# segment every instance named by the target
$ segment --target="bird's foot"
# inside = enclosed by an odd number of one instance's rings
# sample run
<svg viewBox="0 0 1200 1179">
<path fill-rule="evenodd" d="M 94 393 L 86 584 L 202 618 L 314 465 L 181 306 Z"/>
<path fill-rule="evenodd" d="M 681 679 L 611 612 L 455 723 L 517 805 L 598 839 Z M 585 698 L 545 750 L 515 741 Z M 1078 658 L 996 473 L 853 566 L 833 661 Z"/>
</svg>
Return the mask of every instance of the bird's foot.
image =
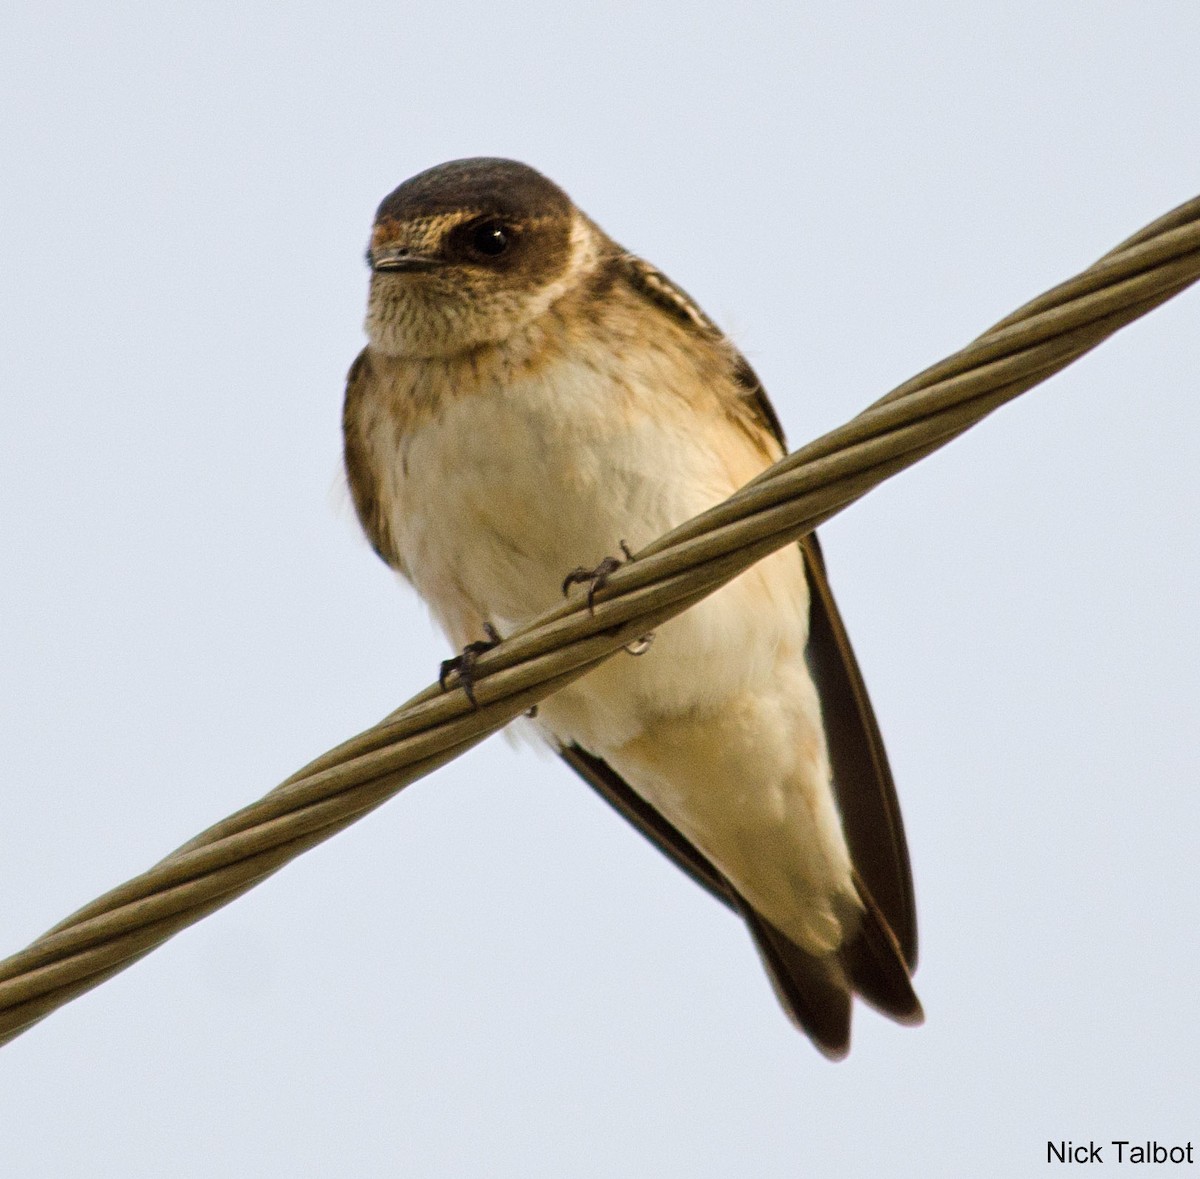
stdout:
<svg viewBox="0 0 1200 1179">
<path fill-rule="evenodd" d="M 497 646 L 501 641 L 501 637 L 490 623 L 484 623 L 484 629 L 488 639 L 468 643 L 459 655 L 441 663 L 439 673 L 439 684 L 443 691 L 448 690 L 448 681 L 454 674 L 472 706 L 478 709 L 478 703 L 474 693 L 474 669 L 479 656 Z"/>
<path fill-rule="evenodd" d="M 587 602 L 589 613 L 595 614 L 595 594 L 607 584 L 609 577 L 627 561 L 633 559 L 633 555 L 626 542 L 622 539 L 619 543 L 624 556 L 624 560 L 610 556 L 605 557 L 596 567 L 590 569 L 580 566 L 570 572 L 562 582 L 562 593 L 566 597 L 571 586 L 575 584 L 587 585 Z"/>
</svg>

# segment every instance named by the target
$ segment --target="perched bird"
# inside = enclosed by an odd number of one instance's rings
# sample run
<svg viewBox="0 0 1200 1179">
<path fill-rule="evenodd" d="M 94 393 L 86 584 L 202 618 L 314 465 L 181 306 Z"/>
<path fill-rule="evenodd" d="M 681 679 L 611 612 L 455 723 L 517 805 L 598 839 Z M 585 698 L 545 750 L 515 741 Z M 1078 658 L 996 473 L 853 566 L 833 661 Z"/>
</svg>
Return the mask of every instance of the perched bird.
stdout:
<svg viewBox="0 0 1200 1179">
<path fill-rule="evenodd" d="M 694 302 L 659 271 L 617 245 L 552 182 L 520 162 L 482 158 L 449 162 L 408 179 L 378 206 L 367 255 L 371 273 L 366 346 L 349 371 L 343 418 L 346 470 L 358 518 L 377 553 L 416 587 L 456 648 L 475 650 L 561 600 L 566 581 L 602 578 L 618 559 L 724 499 L 785 453 L 779 421 L 751 367 Z M 785 1010 L 825 1055 L 838 1059 L 848 1051 L 853 993 L 903 1023 L 923 1018 L 910 981 L 918 950 L 912 883 L 898 803 L 871 705 L 829 587 L 815 535 L 768 558 L 660 629 L 651 648 L 636 658 L 622 653 L 542 703 L 535 722 L 565 761 L 668 856 L 745 920 Z"/>
</svg>

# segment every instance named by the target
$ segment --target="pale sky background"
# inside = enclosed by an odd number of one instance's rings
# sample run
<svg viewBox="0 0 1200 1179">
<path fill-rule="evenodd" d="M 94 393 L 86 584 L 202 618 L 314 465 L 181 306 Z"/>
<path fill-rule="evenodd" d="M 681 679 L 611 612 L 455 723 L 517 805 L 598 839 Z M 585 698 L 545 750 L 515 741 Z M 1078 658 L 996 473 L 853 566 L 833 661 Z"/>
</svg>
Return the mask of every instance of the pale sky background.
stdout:
<svg viewBox="0 0 1200 1179">
<path fill-rule="evenodd" d="M 731 332 L 765 380 L 794 445 L 826 430 L 1200 189 L 1200 4 L 1135 2 L 660 4 L 95 4 L 21 1 L 0 19 L 0 896 L 0 952 L 8 953 L 423 688 L 447 652 L 422 608 L 361 541 L 340 480 L 342 376 L 362 343 L 366 233 L 378 199 L 412 173 L 458 155 L 509 154 L 545 170 L 622 243 L 666 269 Z M 900 1029 L 859 1007 L 850 1060 L 830 1066 L 783 1019 L 744 930 L 552 760 L 495 738 L 0 1051 L 0 1174 L 6 1176 L 763 1176 L 1026 1176 L 1045 1168 L 1047 1139 L 1200 1141 L 1198 671 L 1200 294 L 1189 292 L 825 527 L 832 578 L 871 689 L 904 803 L 922 926 L 923 1029 Z"/>
</svg>

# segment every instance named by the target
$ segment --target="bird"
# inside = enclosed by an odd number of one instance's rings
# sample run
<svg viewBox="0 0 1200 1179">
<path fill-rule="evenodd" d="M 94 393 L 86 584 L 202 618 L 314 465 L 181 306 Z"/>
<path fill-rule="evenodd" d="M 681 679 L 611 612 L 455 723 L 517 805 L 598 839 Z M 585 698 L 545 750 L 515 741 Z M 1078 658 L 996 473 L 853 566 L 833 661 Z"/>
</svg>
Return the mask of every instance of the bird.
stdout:
<svg viewBox="0 0 1200 1179">
<path fill-rule="evenodd" d="M 366 254 L 370 275 L 365 346 L 348 372 L 342 420 L 346 477 L 358 520 L 376 553 L 413 586 L 460 655 L 448 690 L 471 689 L 470 659 L 584 583 L 590 595 L 614 568 L 663 533 L 727 498 L 787 452 L 781 424 L 752 367 L 695 301 L 660 271 L 616 243 L 552 181 L 525 164 L 496 157 L 445 162 L 405 180 L 378 205 Z M 839 1060 L 849 1051 L 853 996 L 904 1025 L 924 1020 L 911 980 L 918 954 L 912 877 L 898 799 L 877 722 L 829 584 L 819 542 L 814 534 L 769 556 L 632 647 L 540 703 L 533 725 L 560 757 L 672 861 L 745 922 L 784 1011 L 826 1057 Z"/>
</svg>

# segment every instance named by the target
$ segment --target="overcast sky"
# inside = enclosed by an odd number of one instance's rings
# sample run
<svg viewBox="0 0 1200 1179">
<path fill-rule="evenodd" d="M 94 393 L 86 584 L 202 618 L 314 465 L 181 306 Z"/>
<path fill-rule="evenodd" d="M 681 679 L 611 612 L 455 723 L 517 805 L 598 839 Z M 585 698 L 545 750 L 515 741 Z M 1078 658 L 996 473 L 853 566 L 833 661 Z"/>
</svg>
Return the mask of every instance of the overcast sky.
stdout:
<svg viewBox="0 0 1200 1179">
<path fill-rule="evenodd" d="M 15 3 L 0 34 L 0 897 L 0 953 L 8 953 L 411 696 L 448 654 L 423 609 L 360 539 L 339 473 L 341 380 L 362 342 L 367 230 L 378 199 L 411 173 L 464 154 L 514 155 L 547 172 L 619 241 L 663 267 L 733 335 L 767 384 L 793 445 L 826 430 L 1200 189 L 1200 5 L 1130 2 L 693 5 L 433 4 Z M 147 1176 L 1026 1176 L 1045 1166 L 1047 1139 L 1200 1141 L 1197 578 L 1200 295 L 1184 294 L 825 527 L 827 560 L 889 747 L 908 828 L 922 929 L 923 1029 L 900 1029 L 860 1007 L 849 1061 L 830 1066 L 782 1017 L 744 930 L 551 759 L 496 737 L 0 1051 L 0 1175 Z"/>
</svg>

